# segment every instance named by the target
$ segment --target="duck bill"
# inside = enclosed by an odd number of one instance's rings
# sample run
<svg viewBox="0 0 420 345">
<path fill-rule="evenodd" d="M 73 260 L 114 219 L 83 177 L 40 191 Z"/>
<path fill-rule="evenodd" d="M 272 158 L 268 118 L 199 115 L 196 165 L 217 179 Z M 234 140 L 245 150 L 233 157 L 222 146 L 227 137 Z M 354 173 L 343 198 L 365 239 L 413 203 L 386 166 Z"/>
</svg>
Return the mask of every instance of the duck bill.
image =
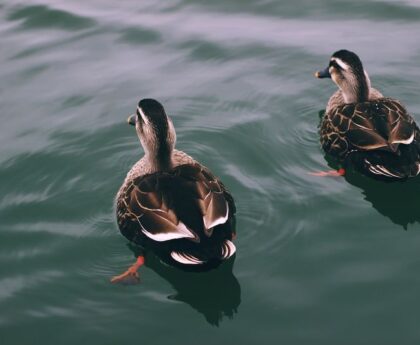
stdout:
<svg viewBox="0 0 420 345">
<path fill-rule="evenodd" d="M 132 115 L 130 115 L 127 120 L 128 124 L 133 125 L 131 126 L 135 126 L 136 122 L 136 115 L 134 114 Z"/>
<path fill-rule="evenodd" d="M 329 71 L 329 67 L 325 68 L 324 70 L 318 71 L 315 73 L 315 77 L 322 79 L 323 78 L 331 78 L 331 76 Z"/>
</svg>

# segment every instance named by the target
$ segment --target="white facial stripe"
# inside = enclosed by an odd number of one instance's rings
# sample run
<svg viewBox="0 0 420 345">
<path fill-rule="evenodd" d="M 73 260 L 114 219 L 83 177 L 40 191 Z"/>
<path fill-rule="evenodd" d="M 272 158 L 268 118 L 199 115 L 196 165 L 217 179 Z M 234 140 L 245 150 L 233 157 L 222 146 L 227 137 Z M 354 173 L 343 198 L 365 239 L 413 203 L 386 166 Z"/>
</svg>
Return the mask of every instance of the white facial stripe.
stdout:
<svg viewBox="0 0 420 345">
<path fill-rule="evenodd" d="M 348 70 L 349 66 L 340 59 L 335 57 L 331 58 L 331 61 L 333 61 L 337 63 L 343 70 Z"/>
<path fill-rule="evenodd" d="M 141 116 L 143 120 L 147 125 L 148 123 L 149 122 L 147 117 L 146 117 L 144 113 L 140 107 L 137 107 L 137 109 Z"/>
</svg>

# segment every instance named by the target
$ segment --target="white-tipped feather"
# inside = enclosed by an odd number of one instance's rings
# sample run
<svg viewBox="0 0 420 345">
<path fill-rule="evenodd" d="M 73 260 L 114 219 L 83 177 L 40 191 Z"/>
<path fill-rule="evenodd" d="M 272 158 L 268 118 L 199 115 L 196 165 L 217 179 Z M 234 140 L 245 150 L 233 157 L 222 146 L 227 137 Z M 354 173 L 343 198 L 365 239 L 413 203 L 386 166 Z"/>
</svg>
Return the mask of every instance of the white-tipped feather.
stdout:
<svg viewBox="0 0 420 345">
<path fill-rule="evenodd" d="M 399 143 L 403 144 L 407 144 L 407 145 L 412 143 L 414 139 L 414 137 L 415 135 L 414 130 L 412 134 L 408 139 L 404 140 L 398 140 L 391 142 L 394 144 Z"/>
<path fill-rule="evenodd" d="M 222 248 L 222 259 L 227 259 L 231 257 L 236 251 L 236 247 L 231 241 L 227 240 L 226 240 Z"/>
<path fill-rule="evenodd" d="M 225 216 L 217 218 L 213 222 L 207 223 L 205 217 L 203 217 L 203 221 L 206 229 L 210 229 L 218 225 L 223 224 L 227 221 L 229 214 L 229 206 L 227 202 L 226 203 L 226 212 Z"/>
<path fill-rule="evenodd" d="M 170 255 L 176 261 L 182 264 L 189 265 L 199 265 L 204 263 L 205 262 L 201 260 L 191 254 L 180 252 L 172 251 Z M 222 244 L 222 249 L 221 260 L 225 260 L 231 257 L 235 254 L 236 250 L 235 246 L 231 241 L 227 240 Z"/>
<path fill-rule="evenodd" d="M 184 223 L 181 222 L 177 225 L 176 232 L 160 233 L 154 234 L 147 231 L 141 223 L 141 219 L 139 219 L 139 222 L 141 226 L 142 230 L 143 233 L 150 238 L 155 241 L 162 242 L 171 240 L 175 239 L 186 238 L 195 238 L 196 236 L 186 227 Z"/>
<path fill-rule="evenodd" d="M 375 174 L 380 175 L 382 175 L 379 171 L 372 166 L 369 166 L 369 171 L 370 171 Z"/>
<path fill-rule="evenodd" d="M 182 264 L 189 265 L 196 265 L 203 264 L 204 262 L 193 256 L 189 254 L 185 253 L 181 253 L 173 251 L 171 253 L 171 257 L 176 261 Z"/>
<path fill-rule="evenodd" d="M 354 125 L 358 127 L 366 130 L 370 130 L 370 128 L 364 126 L 358 123 L 354 122 L 353 123 Z"/>
<path fill-rule="evenodd" d="M 377 175 L 380 175 L 390 177 L 400 178 L 401 177 L 389 171 L 388 169 L 381 165 L 374 165 L 370 163 L 366 158 L 365 161 L 367 163 L 369 171 Z"/>
<path fill-rule="evenodd" d="M 393 177 L 394 177 L 398 178 L 399 176 L 392 173 L 387 169 L 383 166 L 381 165 L 377 165 L 378 170 L 379 170 L 388 176 Z"/>
</svg>

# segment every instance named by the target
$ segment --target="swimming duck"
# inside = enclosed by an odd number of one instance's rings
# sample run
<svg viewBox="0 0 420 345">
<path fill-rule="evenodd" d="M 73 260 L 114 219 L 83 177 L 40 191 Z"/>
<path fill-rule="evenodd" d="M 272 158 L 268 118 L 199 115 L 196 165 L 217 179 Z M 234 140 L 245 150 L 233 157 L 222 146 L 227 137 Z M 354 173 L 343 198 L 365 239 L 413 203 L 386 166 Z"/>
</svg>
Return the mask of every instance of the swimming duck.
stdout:
<svg viewBox="0 0 420 345">
<path fill-rule="evenodd" d="M 319 78 L 331 78 L 339 89 L 330 97 L 320 128 L 321 144 L 326 153 L 337 159 L 343 167 L 337 171 L 340 176 L 345 174 L 345 168 L 349 163 L 363 174 L 382 180 L 401 180 L 417 176 L 420 171 L 420 136 L 418 127 L 403 105 L 397 100 L 385 97 L 377 90 L 371 87 L 371 83 L 359 57 L 353 52 L 346 50 L 339 50 L 331 56 L 328 67 L 324 70 L 316 72 L 315 76 Z"/>
<path fill-rule="evenodd" d="M 117 194 L 116 203 L 117 223 L 122 234 L 129 240 L 147 250 L 152 250 L 164 263 L 187 270 L 205 270 L 216 267 L 223 261 L 228 259 L 235 253 L 236 249 L 232 241 L 236 236 L 234 225 L 235 204 L 233 198 L 219 179 L 208 169 L 183 152 L 175 149 L 176 135 L 173 124 L 160 103 L 153 99 L 143 99 L 138 104 L 136 113 L 128 118 L 128 123 L 135 127 L 145 154 L 130 170 Z M 139 255 L 136 262 L 124 273 L 111 279 L 112 283 L 140 278 L 137 271 L 144 263 L 144 255 Z"/>
</svg>

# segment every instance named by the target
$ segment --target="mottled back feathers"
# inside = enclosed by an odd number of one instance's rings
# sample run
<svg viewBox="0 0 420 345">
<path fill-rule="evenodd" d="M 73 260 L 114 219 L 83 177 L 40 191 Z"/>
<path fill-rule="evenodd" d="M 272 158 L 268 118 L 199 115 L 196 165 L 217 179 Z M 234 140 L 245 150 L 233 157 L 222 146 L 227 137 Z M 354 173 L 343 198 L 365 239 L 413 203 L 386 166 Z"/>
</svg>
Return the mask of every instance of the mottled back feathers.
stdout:
<svg viewBox="0 0 420 345">
<path fill-rule="evenodd" d="M 321 143 L 325 151 L 330 154 L 340 158 L 344 158 L 354 149 L 366 151 L 375 150 L 382 150 L 396 152 L 399 144 L 410 144 L 413 140 L 416 129 L 416 126 L 412 118 L 398 101 L 387 98 L 384 98 L 373 101 L 353 104 L 345 104 L 337 107 L 326 113 L 321 125 Z"/>
<path fill-rule="evenodd" d="M 181 165 L 168 172 L 161 172 L 138 177 L 131 181 L 121 195 L 117 204 L 118 222 L 123 232 L 125 228 L 127 237 L 134 236 L 133 232 L 140 232 L 152 240 L 160 242 L 183 238 L 195 242 L 199 242 L 212 236 L 213 229 L 218 225 L 225 223 L 230 215 L 228 202 L 223 185 L 210 173 L 197 163 L 193 165 Z"/>
</svg>

